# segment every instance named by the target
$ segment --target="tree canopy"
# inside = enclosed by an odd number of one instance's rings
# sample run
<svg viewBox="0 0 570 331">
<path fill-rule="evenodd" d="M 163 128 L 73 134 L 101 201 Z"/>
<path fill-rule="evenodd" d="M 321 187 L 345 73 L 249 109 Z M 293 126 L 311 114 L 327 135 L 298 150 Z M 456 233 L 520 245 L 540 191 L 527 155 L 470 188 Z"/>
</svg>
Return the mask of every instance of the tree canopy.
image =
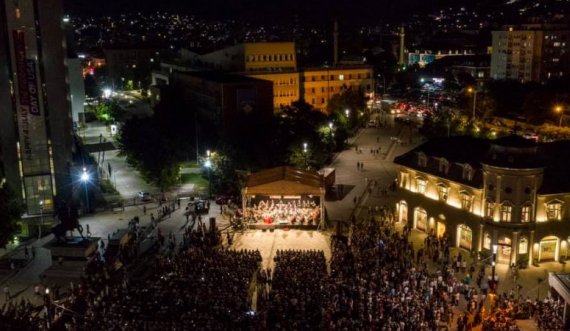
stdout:
<svg viewBox="0 0 570 331">
<path fill-rule="evenodd" d="M 0 186 L 0 247 L 4 247 L 10 240 L 17 230 L 17 222 L 20 218 L 23 209 L 15 194 L 6 184 Z"/>
</svg>

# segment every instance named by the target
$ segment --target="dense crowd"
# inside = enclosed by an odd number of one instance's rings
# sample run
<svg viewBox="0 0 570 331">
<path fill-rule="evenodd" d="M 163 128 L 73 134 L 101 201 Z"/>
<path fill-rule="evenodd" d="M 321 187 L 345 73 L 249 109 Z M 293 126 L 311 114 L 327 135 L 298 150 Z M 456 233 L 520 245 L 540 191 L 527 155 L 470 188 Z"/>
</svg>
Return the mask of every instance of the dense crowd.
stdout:
<svg viewBox="0 0 570 331">
<path fill-rule="evenodd" d="M 448 238 L 427 235 L 422 247 L 415 251 L 408 237 L 411 229 L 396 230 L 392 211 L 382 208 L 369 214 L 369 221 L 352 223 L 348 237 L 333 237 L 331 243 L 331 258 L 329 268 L 323 251 L 277 250 L 273 262 L 273 268 L 262 268 L 260 251 L 238 251 L 219 248 L 220 234 L 218 230 L 210 231 L 198 218 L 198 225 L 193 223 L 183 232 L 181 240 L 171 233 L 167 235 L 157 232 L 155 246 L 145 258 L 139 259 L 139 243 L 149 238 L 134 221 L 128 225 L 132 239 L 113 253 L 101 246 L 78 284 L 71 283 L 66 293 L 41 294 L 45 305 L 36 307 L 27 302 L 8 302 L 0 311 L 1 330 L 178 330 L 341 330 L 425 331 L 450 329 L 454 321 L 456 330 L 466 331 L 482 324 L 482 330 L 517 331 L 516 319 L 534 318 L 541 331 L 565 330 L 562 321 L 564 302 L 552 299 L 533 301 L 505 293 L 492 296 L 493 310 L 487 313 L 489 293 L 481 283 L 485 273 L 484 265 L 479 271 L 472 265 L 468 265 L 462 255 L 451 256 Z M 479 274 L 475 282 L 470 280 L 477 270 Z M 453 309 L 464 312 L 454 317 Z M 457 273 L 466 275 L 458 280 Z"/>
<path fill-rule="evenodd" d="M 277 251 L 274 259 L 275 263 L 275 268 L 272 278 L 271 288 L 267 310 L 267 322 L 270 330 L 317 330 L 321 317 L 321 282 L 327 275 L 326 259 L 323 251 L 308 251 L 288 250 L 286 251 Z"/>
</svg>

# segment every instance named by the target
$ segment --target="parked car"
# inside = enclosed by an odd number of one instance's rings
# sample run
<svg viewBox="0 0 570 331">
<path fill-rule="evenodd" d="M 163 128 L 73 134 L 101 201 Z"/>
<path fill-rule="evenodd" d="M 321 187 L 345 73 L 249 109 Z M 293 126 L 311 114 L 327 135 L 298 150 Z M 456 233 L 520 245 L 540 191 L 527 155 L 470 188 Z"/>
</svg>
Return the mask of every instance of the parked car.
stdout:
<svg viewBox="0 0 570 331">
<path fill-rule="evenodd" d="M 150 193 L 142 191 L 141 191 L 137 193 L 139 200 L 146 202 L 151 200 L 151 198 Z"/>
<path fill-rule="evenodd" d="M 366 125 L 369 127 L 377 127 L 377 121 L 375 120 L 369 120 L 368 124 Z"/>
</svg>

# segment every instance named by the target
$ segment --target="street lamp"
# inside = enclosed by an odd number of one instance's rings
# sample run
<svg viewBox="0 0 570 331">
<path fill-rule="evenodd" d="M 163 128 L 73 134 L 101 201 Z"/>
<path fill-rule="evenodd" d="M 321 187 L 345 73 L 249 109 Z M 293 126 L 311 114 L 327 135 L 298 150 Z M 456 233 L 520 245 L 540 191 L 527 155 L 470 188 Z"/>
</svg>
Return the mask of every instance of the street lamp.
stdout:
<svg viewBox="0 0 570 331">
<path fill-rule="evenodd" d="M 476 110 L 477 94 L 478 92 L 476 88 L 470 87 L 467 90 L 468 93 L 473 93 L 473 104 L 472 117 L 472 121 L 476 120 L 475 119 Z"/>
<path fill-rule="evenodd" d="M 208 170 L 208 190 L 209 196 L 208 194 L 208 199 L 210 199 L 212 195 L 211 186 L 211 170 L 212 164 L 210 158 L 211 153 L 210 150 L 207 150 L 207 158 L 204 164 L 204 165 Z"/>
<path fill-rule="evenodd" d="M 38 237 L 38 239 L 41 239 L 42 230 L 43 222 L 43 207 L 44 201 L 42 200 L 41 199 L 39 203 L 40 207 L 40 223 L 38 227 L 39 232 Z"/>
<path fill-rule="evenodd" d="M 560 105 L 556 105 L 554 109 L 556 113 L 559 113 L 560 115 L 559 123 L 559 127 L 563 126 L 562 125 L 562 121 L 564 113 L 564 110 L 562 106 Z"/>
<path fill-rule="evenodd" d="M 492 275 L 493 293 L 496 293 L 496 285 L 497 285 L 495 281 L 496 266 L 496 262 L 498 246 L 497 244 L 493 244 L 492 249 L 493 254 L 492 259 Z"/>
<path fill-rule="evenodd" d="M 349 109 L 348 109 L 345 110 L 345 114 L 348 120 L 349 117 L 350 111 Z"/>
<path fill-rule="evenodd" d="M 84 166 L 83 170 L 82 175 L 81 173 L 80 179 L 84 186 L 85 191 L 86 209 L 86 213 L 89 213 L 90 211 L 89 198 L 88 192 L 87 185 L 90 180 L 90 174 L 88 173 L 86 168 Z"/>
<path fill-rule="evenodd" d="M 307 151 L 308 153 L 308 145 L 305 141 L 303 144 L 303 152 L 305 164 L 305 168 L 308 168 Z"/>
</svg>

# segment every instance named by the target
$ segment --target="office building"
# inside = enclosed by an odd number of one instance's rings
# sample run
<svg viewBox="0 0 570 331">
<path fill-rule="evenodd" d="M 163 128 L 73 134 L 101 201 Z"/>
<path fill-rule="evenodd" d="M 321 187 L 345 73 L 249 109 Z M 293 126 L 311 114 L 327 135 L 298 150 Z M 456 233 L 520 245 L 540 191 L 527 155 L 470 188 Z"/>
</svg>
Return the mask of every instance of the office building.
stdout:
<svg viewBox="0 0 570 331">
<path fill-rule="evenodd" d="M 570 73 L 570 29 L 565 25 L 548 25 L 530 24 L 521 26 L 507 27 L 501 31 L 492 31 L 492 38 L 491 77 L 495 79 L 511 79 L 523 82 L 543 82 L 550 79 L 567 77 Z"/>
<path fill-rule="evenodd" d="M 25 206 L 25 218 L 38 218 L 53 211 L 56 196 L 63 200 L 69 199 L 71 190 L 70 168 L 72 161 L 73 140 L 70 97 L 68 83 L 67 56 L 65 35 L 63 31 L 63 17 L 61 0 L 0 0 L 0 7 L 0 53 L 0 136 L 3 166 L 7 183 L 21 198 Z"/>
<path fill-rule="evenodd" d="M 299 68 L 297 64 L 297 54 L 294 42 L 260 42 L 258 43 L 244 43 L 201 55 L 187 51 L 181 53 L 182 57 L 178 63 L 162 63 L 162 72 L 154 73 L 153 84 L 157 77 L 170 74 L 175 71 L 191 71 L 197 68 L 219 70 L 249 77 L 271 81 L 273 85 L 273 108 L 277 111 L 301 99 L 321 111 L 326 111 L 328 102 L 332 96 L 348 88 L 361 88 L 372 98 L 374 89 L 373 70 L 372 66 L 360 65 L 336 66 L 316 68 Z"/>
</svg>

